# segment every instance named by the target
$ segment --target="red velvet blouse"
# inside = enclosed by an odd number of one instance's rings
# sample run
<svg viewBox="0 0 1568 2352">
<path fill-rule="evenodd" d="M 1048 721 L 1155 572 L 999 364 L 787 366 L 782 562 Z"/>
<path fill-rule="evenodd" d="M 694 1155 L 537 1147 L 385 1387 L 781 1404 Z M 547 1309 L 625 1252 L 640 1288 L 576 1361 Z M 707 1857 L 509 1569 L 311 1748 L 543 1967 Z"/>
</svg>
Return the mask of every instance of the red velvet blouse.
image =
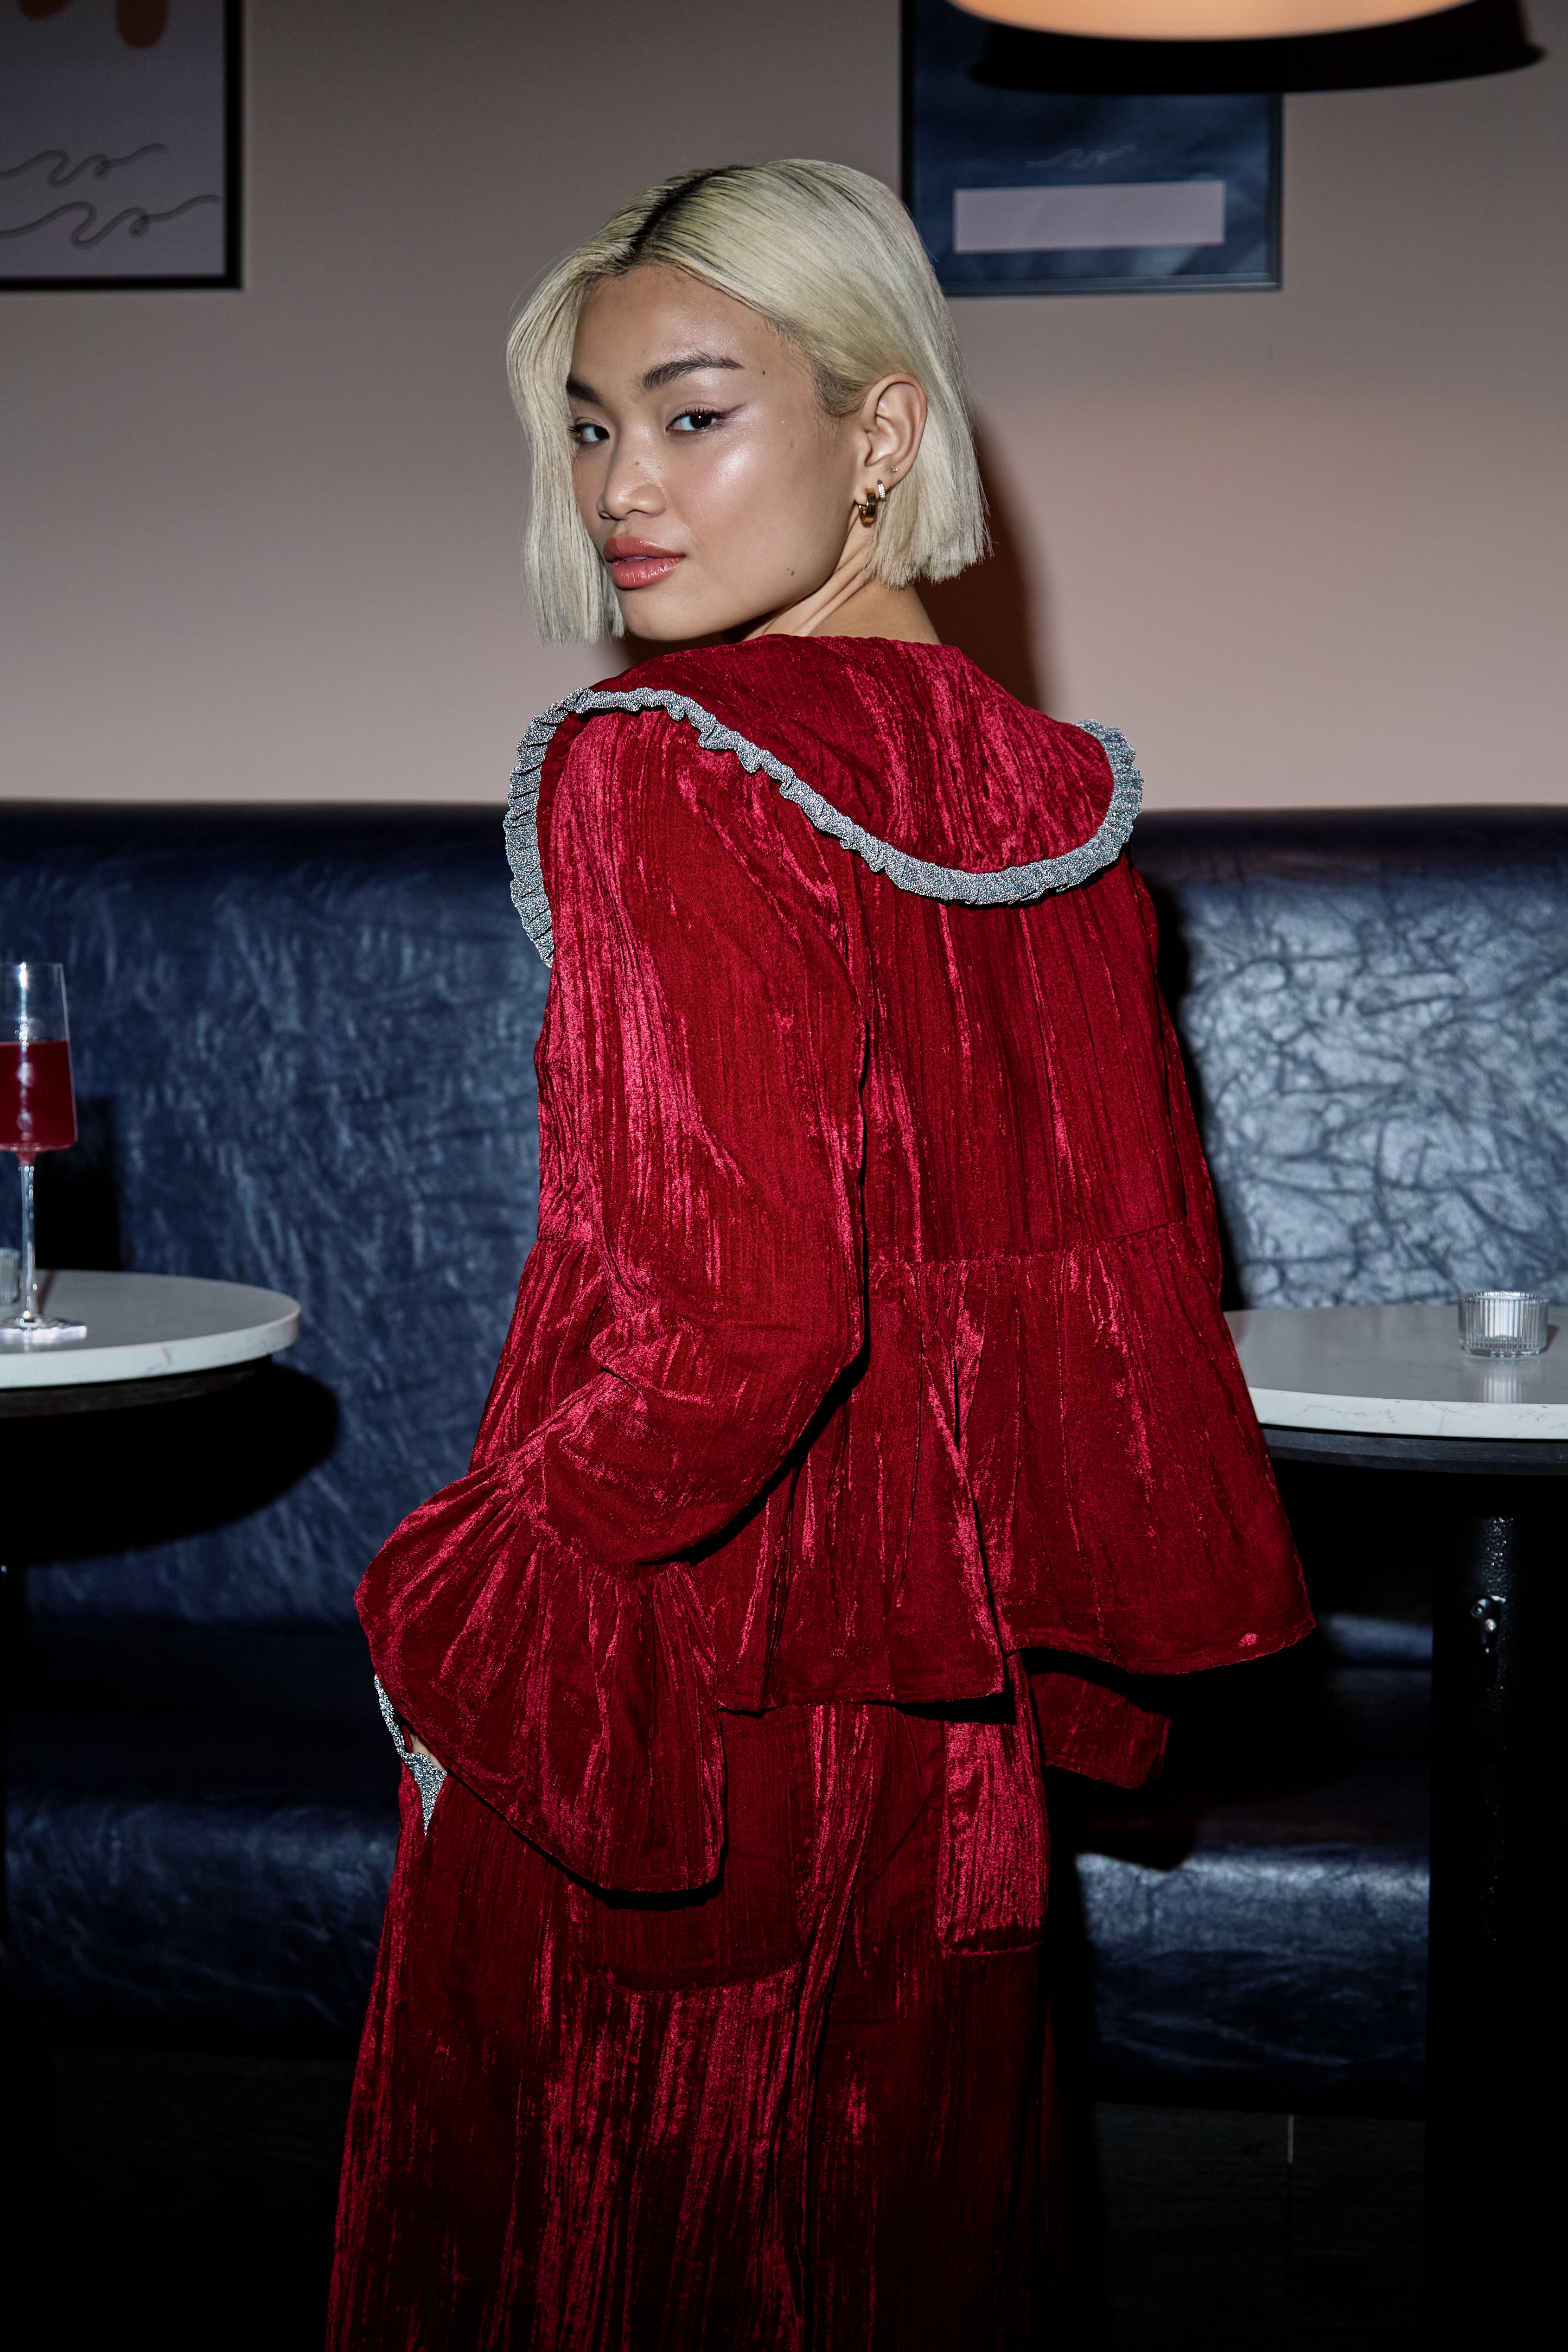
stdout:
<svg viewBox="0 0 1568 2352">
<path fill-rule="evenodd" d="M 665 707 L 551 717 L 537 807 L 536 939 L 553 931 L 554 965 L 539 1047 L 541 1225 L 468 1475 L 408 1517 L 370 1567 L 358 1598 L 377 1671 L 399 1708 L 451 1769 L 542 1847 L 595 1883 L 648 1890 L 696 1886 L 715 1874 L 722 1843 L 722 1759 L 714 1711 L 794 1702 L 971 1699 L 1002 1689 L 1005 1654 L 1038 1645 L 1136 1672 L 1179 1672 L 1259 1655 L 1298 1639 L 1312 1622 L 1263 1446 L 1219 1306 L 1214 1207 L 1173 1035 L 1154 980 L 1155 922 L 1127 858 L 1023 905 L 956 903 L 930 866 L 986 876 L 1072 852 L 1100 832 L 1114 782 L 1101 740 L 1023 708 L 953 648 L 829 638 L 773 639 L 659 659 L 608 683 L 609 696 L 659 691 Z M 1094 1676 L 1062 1675 L 1046 1723 L 1047 1749 L 1077 1768 L 1134 1779 L 1148 1739 Z"/>
</svg>

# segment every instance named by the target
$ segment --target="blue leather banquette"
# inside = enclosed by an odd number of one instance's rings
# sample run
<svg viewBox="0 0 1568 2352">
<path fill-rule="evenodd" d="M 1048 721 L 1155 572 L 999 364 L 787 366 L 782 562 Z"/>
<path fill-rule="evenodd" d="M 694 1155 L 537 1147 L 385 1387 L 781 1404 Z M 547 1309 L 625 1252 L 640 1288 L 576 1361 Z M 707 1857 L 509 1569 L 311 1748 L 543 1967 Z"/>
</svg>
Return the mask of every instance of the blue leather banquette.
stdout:
<svg viewBox="0 0 1568 2352">
<path fill-rule="evenodd" d="M 510 907 L 498 812 L 10 806 L 0 812 L 0 956 L 57 959 L 68 970 L 82 1135 L 39 1175 L 44 1262 L 237 1278 L 294 1293 L 305 1310 L 297 1349 L 224 1393 L 128 1411 L 0 1422 L 0 1529 L 16 1656 L 8 1818 L 9 1941 L 14 1984 L 41 2031 L 62 2036 L 311 2052 L 352 2048 L 364 2001 L 393 1851 L 395 1762 L 378 1719 L 350 1598 L 364 1561 L 405 1511 L 463 1468 L 533 1228 L 537 1178 L 531 1050 L 547 981 Z M 1167 967 L 1222 1205 L 1234 1304 L 1439 1299 L 1481 1282 L 1568 1286 L 1568 813 L 1516 811 L 1146 817 L 1132 853 L 1160 904 Z M 1176 1716 L 1170 1771 L 1157 1790 L 1121 1800 L 1066 1780 L 1058 1790 L 1058 1991 L 1103 2096 L 1396 2113 L 1420 2104 L 1426 1913 L 1425 1739 L 1429 1675 L 1420 1480 L 1324 1469 L 1285 1477 L 1324 1631 L 1290 1657 L 1187 1679 L 1160 1698 Z M 0 1183 L 0 1240 L 16 1207 Z"/>
</svg>

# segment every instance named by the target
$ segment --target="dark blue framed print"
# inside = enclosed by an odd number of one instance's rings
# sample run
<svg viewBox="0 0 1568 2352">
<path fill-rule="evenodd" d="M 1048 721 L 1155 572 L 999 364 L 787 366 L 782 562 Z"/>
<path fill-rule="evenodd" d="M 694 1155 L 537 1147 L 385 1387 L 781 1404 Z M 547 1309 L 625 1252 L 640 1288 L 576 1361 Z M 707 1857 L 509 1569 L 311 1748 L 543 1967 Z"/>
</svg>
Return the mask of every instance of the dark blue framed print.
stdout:
<svg viewBox="0 0 1568 2352">
<path fill-rule="evenodd" d="M 1280 99 L 1268 94 L 1068 93 L 1002 85 L 993 69 L 987 24 L 942 0 L 904 0 L 904 194 L 943 289 L 951 295 L 1127 292 L 1276 288 L 1279 283 Z"/>
</svg>

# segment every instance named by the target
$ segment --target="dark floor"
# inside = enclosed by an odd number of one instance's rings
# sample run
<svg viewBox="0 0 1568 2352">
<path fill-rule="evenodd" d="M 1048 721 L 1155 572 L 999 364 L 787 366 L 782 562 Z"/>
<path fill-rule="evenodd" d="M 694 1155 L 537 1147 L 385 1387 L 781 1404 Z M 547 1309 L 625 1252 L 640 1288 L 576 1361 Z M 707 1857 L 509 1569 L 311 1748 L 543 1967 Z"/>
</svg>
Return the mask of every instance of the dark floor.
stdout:
<svg viewBox="0 0 1568 2352">
<path fill-rule="evenodd" d="M 8 2162 L 18 2168 L 7 2201 L 6 2229 L 16 2236 L 5 2266 L 17 2318 L 5 2324 L 6 2341 L 20 2352 L 98 2352 L 130 2341 L 173 2352 L 319 2352 L 338 2168 L 352 2066 L 347 2060 L 227 2056 L 72 2048 L 47 2053 L 12 2103 L 12 2113 L 46 2114 L 47 2146 L 25 2145 L 14 2126 L 6 2136 Z"/>
<path fill-rule="evenodd" d="M 64 2048 L 23 2062 L 7 2130 L 7 2341 L 21 2352 L 95 2352 L 130 2339 L 170 2352 L 317 2352 L 350 2065 L 345 2062 Z M 1399 2352 L 1415 2343 L 1420 2246 L 1421 2126 L 1413 2123 L 1102 2105 L 1092 2116 L 1096 2195 L 1088 2198 L 1077 2324 L 1055 2337 L 1062 2352 Z"/>
<path fill-rule="evenodd" d="M 1102 2219 L 1097 2276 L 1100 2310 L 1079 2333 L 1097 2352 L 1405 2352 L 1419 2341 L 1424 2126 L 1410 2121 L 1103 2105 L 1093 2111 Z"/>
</svg>

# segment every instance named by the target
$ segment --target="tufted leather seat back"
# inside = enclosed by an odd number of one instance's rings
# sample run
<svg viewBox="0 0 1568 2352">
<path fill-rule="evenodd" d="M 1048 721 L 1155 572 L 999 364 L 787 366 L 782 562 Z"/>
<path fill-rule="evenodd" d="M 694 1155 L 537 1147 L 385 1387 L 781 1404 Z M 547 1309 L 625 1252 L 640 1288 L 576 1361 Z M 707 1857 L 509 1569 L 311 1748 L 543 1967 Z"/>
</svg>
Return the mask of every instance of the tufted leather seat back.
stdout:
<svg viewBox="0 0 1568 2352">
<path fill-rule="evenodd" d="M 1568 1298 L 1568 810 L 1512 808 L 1144 816 L 1131 851 L 1161 908 L 1165 983 L 1184 1039 L 1227 1238 L 1234 1304 L 1300 1306 L 1444 1300 L 1470 1286 L 1530 1286 Z"/>
</svg>

